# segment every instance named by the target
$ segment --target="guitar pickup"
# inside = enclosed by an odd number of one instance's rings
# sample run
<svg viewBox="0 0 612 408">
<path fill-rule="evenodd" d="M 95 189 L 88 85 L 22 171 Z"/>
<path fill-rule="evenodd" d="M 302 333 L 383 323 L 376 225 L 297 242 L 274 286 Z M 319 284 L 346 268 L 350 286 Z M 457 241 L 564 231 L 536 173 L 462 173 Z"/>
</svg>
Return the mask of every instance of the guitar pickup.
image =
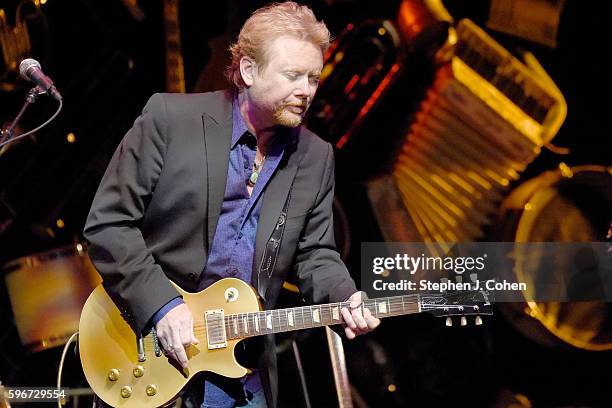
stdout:
<svg viewBox="0 0 612 408">
<path fill-rule="evenodd" d="M 205 312 L 206 333 L 208 350 L 224 348 L 227 347 L 227 340 L 225 326 L 225 318 L 223 309 L 217 309 L 211 310 Z"/>
<path fill-rule="evenodd" d="M 142 335 L 141 334 L 138 338 L 137 342 L 137 346 L 138 362 L 142 362 L 146 361 L 146 357 L 144 343 L 144 339 Z"/>
</svg>

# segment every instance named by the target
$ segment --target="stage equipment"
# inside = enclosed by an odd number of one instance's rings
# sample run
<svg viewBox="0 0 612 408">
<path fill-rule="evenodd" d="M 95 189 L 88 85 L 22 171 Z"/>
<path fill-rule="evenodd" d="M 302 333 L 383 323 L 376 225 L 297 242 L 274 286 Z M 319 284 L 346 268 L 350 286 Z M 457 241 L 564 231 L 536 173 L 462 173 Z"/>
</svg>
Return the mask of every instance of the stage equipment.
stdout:
<svg viewBox="0 0 612 408">
<path fill-rule="evenodd" d="M 6 82 L 4 81 L 9 73 L 16 74 L 19 61 L 28 56 L 31 52 L 31 46 L 29 34 L 25 20 L 21 16 L 21 7 L 26 2 L 21 2 L 17 8 L 15 23 L 14 27 L 10 26 L 4 10 L 0 8 L 0 46 L 2 59 L 0 61 L 0 80 L 2 83 L 2 90 L 8 91 L 14 89 L 14 84 L 10 81 Z"/>
<path fill-rule="evenodd" d="M 529 59 L 531 67 L 521 62 L 469 20 L 461 20 L 456 28 L 457 40 L 452 58 L 437 69 L 434 82 L 429 90 L 405 138 L 404 144 L 396 160 L 393 175 L 398 194 L 422 241 L 431 243 L 432 253 L 445 253 L 448 248 L 442 243 L 475 241 L 484 237 L 484 228 L 490 225 L 505 191 L 538 155 L 542 147 L 555 136 L 566 115 L 566 103 L 558 89 L 533 58 Z M 386 214 L 374 208 L 380 225 L 385 225 Z"/>
<path fill-rule="evenodd" d="M 548 171 L 520 185 L 504 200 L 499 221 L 499 240 L 520 242 L 586 242 L 605 241 L 608 229 L 612 220 L 612 167 L 589 165 L 570 167 L 562 163 L 558 170 Z M 531 297 L 525 292 L 525 303 L 498 303 L 499 307 L 511 323 L 525 336 L 543 345 L 554 346 L 565 344 L 588 350 L 612 350 L 612 309 L 609 303 L 592 301 L 556 302 L 533 302 Z M 604 290 L 604 284 L 596 279 L 603 278 L 595 271 L 593 276 L 581 276 L 581 290 Z M 518 262 L 515 268 L 518 281 L 527 282 L 529 288 L 540 277 L 524 271 Z M 564 259 L 561 253 L 558 263 L 560 268 L 574 266 L 574 259 Z M 537 273 L 547 273 L 536 267 Z"/>
<path fill-rule="evenodd" d="M 79 318 L 83 304 L 91 292 L 101 280 L 87 255 L 83 244 L 75 244 L 12 260 L 2 266 L 13 312 L 21 343 L 32 352 L 39 351 L 64 344 L 71 335 L 78 330 Z"/>
<path fill-rule="evenodd" d="M 394 24 L 388 20 L 383 21 L 368 21 L 357 25 L 349 24 L 336 41 L 332 43 L 326 55 L 316 99 L 312 103 L 308 120 L 309 126 L 320 132 L 322 136 L 338 148 L 342 148 L 362 124 L 372 107 L 376 105 L 398 76 L 401 69 L 401 61 L 404 53 L 400 36 Z"/>
</svg>

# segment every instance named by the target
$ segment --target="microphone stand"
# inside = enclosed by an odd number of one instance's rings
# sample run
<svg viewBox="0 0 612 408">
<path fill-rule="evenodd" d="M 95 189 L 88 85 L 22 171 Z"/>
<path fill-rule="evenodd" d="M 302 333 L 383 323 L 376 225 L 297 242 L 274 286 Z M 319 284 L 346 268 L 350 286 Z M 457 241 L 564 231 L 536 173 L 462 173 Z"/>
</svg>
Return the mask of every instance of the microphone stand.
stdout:
<svg viewBox="0 0 612 408">
<path fill-rule="evenodd" d="M 22 116 L 28 107 L 35 102 L 40 95 L 47 94 L 38 85 L 29 91 L 26 96 L 25 101 L 22 107 L 15 118 L 7 129 L 3 130 L 0 130 L 0 144 L 13 138 L 13 133 L 16 126 Z"/>
</svg>

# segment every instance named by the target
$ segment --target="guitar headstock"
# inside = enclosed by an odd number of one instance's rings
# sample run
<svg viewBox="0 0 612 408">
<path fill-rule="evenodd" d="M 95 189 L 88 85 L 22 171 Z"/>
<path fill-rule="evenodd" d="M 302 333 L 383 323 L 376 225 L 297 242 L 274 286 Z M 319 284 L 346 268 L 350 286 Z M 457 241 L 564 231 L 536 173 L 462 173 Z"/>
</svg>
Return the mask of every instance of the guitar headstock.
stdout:
<svg viewBox="0 0 612 408">
<path fill-rule="evenodd" d="M 430 313 L 437 317 L 446 317 L 446 326 L 453 326 L 453 317 L 460 317 L 460 326 L 466 326 L 468 323 L 468 316 L 474 316 L 474 325 L 482 325 L 482 315 L 492 315 L 493 294 L 488 290 L 470 291 L 459 291 L 421 294 L 419 299 L 421 311 Z"/>
</svg>

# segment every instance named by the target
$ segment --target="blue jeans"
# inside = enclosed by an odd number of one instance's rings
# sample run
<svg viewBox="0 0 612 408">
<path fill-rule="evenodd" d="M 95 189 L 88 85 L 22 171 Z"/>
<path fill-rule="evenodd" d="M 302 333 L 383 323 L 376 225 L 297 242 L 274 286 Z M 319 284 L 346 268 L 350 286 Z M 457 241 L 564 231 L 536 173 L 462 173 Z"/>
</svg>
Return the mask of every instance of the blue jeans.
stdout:
<svg viewBox="0 0 612 408">
<path fill-rule="evenodd" d="M 250 395 L 251 399 L 249 401 L 249 395 L 247 395 L 246 400 L 246 405 L 240 405 L 235 401 L 229 401 L 224 405 L 208 405 L 205 401 L 201 406 L 201 408 L 232 408 L 237 407 L 260 408 L 267 408 L 267 404 L 264 391 L 262 389 Z"/>
<path fill-rule="evenodd" d="M 237 407 L 260 408 L 267 408 L 266 400 L 259 373 L 255 369 L 254 373 L 239 379 L 231 379 L 218 376 L 211 377 L 205 382 L 204 397 L 204 401 L 199 408 L 233 408 Z"/>
</svg>

